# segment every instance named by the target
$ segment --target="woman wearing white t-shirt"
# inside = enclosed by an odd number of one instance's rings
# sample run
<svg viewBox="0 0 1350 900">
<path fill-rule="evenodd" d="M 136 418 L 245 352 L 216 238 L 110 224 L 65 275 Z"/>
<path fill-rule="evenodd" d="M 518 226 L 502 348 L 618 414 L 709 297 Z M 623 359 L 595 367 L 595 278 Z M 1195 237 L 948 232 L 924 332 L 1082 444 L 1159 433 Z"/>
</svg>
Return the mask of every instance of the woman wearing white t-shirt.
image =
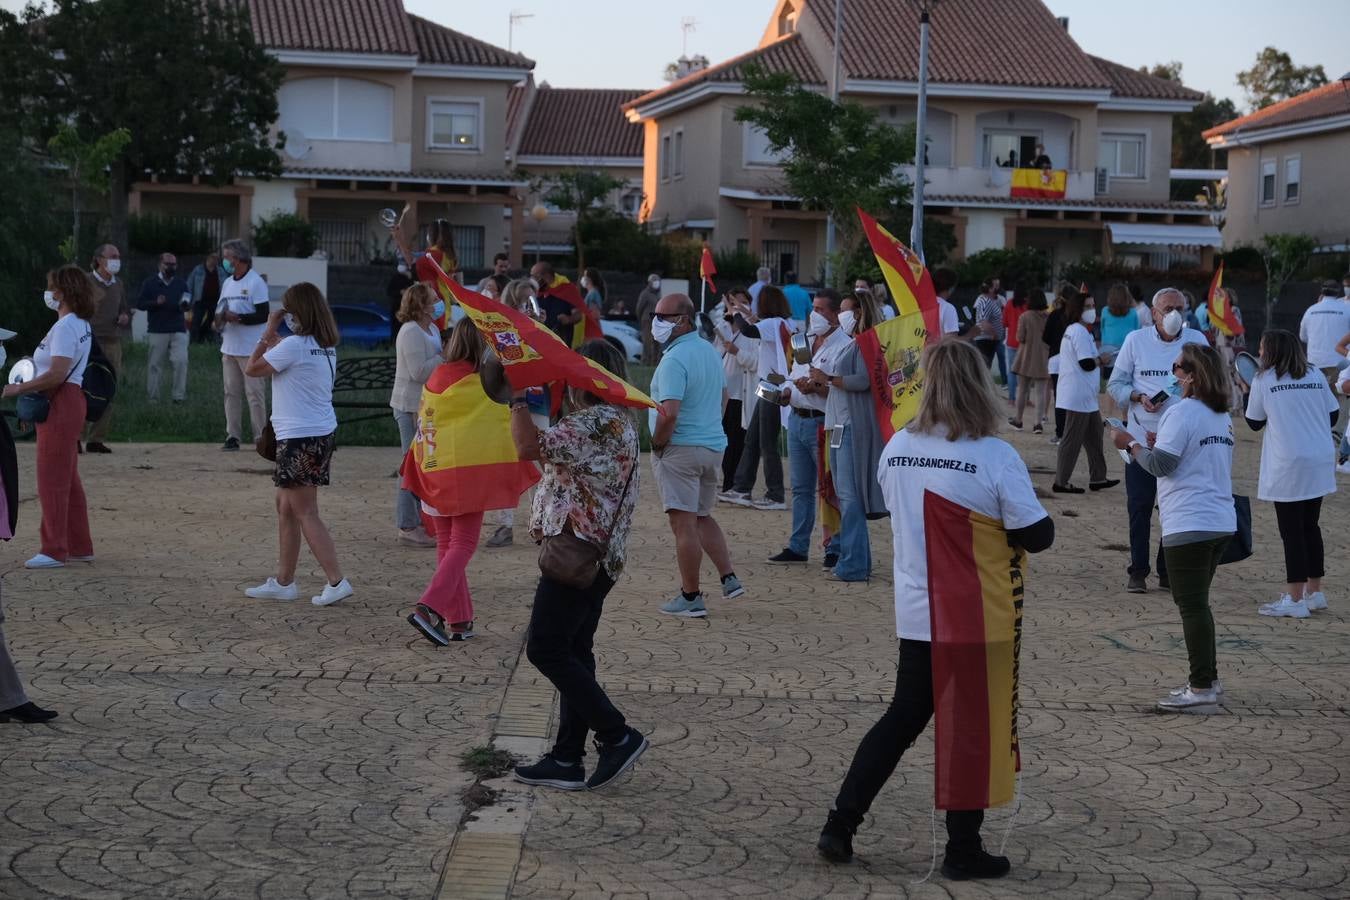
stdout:
<svg viewBox="0 0 1350 900">
<path fill-rule="evenodd" d="M 979 352 L 969 343 L 950 336 L 927 348 L 922 358 L 926 388 L 913 421 L 890 439 L 882 453 L 878 474 L 894 534 L 893 558 L 897 630 L 900 644 L 895 696 L 884 715 L 869 731 L 858 748 L 817 845 L 820 854 L 835 863 L 851 860 L 853 835 L 904 753 L 924 730 L 934 711 L 932 656 L 924 503 L 928 491 L 1003 524 L 1009 543 L 1035 553 L 1053 544 L 1054 525 L 1037 499 L 1025 465 L 1012 446 L 994 436 L 1003 417 L 1001 400 Z M 980 837 L 984 810 L 948 810 L 946 820 L 949 837 L 942 871 L 950 878 L 997 878 L 1010 871 L 1008 859 L 985 852 Z"/>
<path fill-rule="evenodd" d="M 314 605 L 326 606 L 353 595 L 353 587 L 342 575 L 333 541 L 319 514 L 317 488 L 328 484 L 337 423 L 332 401 L 339 333 L 332 312 L 317 286 L 305 281 L 286 289 L 281 309 L 269 315 L 265 332 L 252 352 L 244 372 L 252 378 L 272 377 L 273 408 L 271 422 L 276 438 L 276 466 L 274 474 L 279 534 L 279 558 L 276 576 L 245 592 L 247 596 L 263 599 L 294 600 L 299 595 L 294 579 L 302 535 L 328 578 L 322 593 L 311 598 Z M 277 333 L 283 317 L 291 334 L 283 339 Z"/>
<path fill-rule="evenodd" d="M 1188 683 L 1156 703 L 1161 712 L 1207 714 L 1217 713 L 1222 689 L 1217 674 L 1215 627 L 1208 599 L 1214 572 L 1237 526 L 1232 493 L 1231 474 L 1234 441 L 1229 406 L 1229 380 L 1221 355 L 1207 344 L 1186 343 L 1181 348 L 1172 372 L 1181 387 L 1182 400 L 1165 405 L 1152 448 L 1145 447 L 1126 431 L 1112 430 L 1114 446 L 1127 451 L 1145 470 L 1156 477 L 1163 548 L 1172 596 L 1180 612 L 1190 669 Z"/>
<path fill-rule="evenodd" d="M 1055 408 L 1065 410 L 1064 430 L 1058 449 L 1056 478 L 1052 488 L 1055 493 L 1082 494 L 1084 490 L 1069 483 L 1081 448 L 1086 450 L 1089 467 L 1089 488 L 1095 491 L 1119 485 L 1119 479 L 1108 479 L 1104 454 L 1099 399 L 1100 380 L 1099 367 L 1100 359 L 1089 328 L 1096 320 L 1095 302 L 1090 294 L 1075 292 L 1065 300 L 1064 315 L 1069 323 L 1061 339 L 1058 353 L 1059 371 Z"/>
<path fill-rule="evenodd" d="M 443 360 L 440 332 L 434 325 L 444 314 L 444 304 L 427 285 L 419 282 L 404 290 L 396 317 L 402 324 L 395 341 L 396 369 L 390 403 L 399 433 L 402 455 L 406 453 L 416 432 L 418 411 L 422 389 L 427 379 Z M 423 530 L 419 501 L 415 494 L 399 486 L 396 504 L 396 524 L 399 531 L 398 541 L 416 546 L 435 547 L 436 541 Z"/>
<path fill-rule="evenodd" d="M 76 266 L 68 265 L 49 273 L 43 302 L 59 316 L 34 353 L 35 377 L 21 384 L 4 386 L 3 397 L 44 393 L 49 403 L 45 420 L 36 424 L 36 484 L 42 515 L 40 529 L 41 551 L 24 564 L 30 569 L 63 567 L 68 560 L 93 561 L 93 549 L 85 496 L 78 470 L 78 440 L 85 421 L 86 400 L 82 390 L 83 376 L 93 344 L 89 319 L 96 311 L 89 277 Z"/>
<path fill-rule="evenodd" d="M 1335 491 L 1335 448 L 1327 439 L 1328 418 L 1333 427 L 1339 417 L 1339 405 L 1321 372 L 1309 365 L 1302 344 L 1292 332 L 1273 329 L 1262 336 L 1260 350 L 1261 369 L 1251 385 L 1245 417 L 1252 430 L 1260 430 L 1270 423 L 1263 440 L 1258 489 L 1259 499 L 1273 502 L 1283 546 L 1286 571 L 1286 591 L 1276 602 L 1260 606 L 1261 615 L 1307 618 L 1311 611 L 1328 607 L 1321 585 L 1324 569 L 1323 541 L 1319 523 L 1322 498 Z"/>
</svg>

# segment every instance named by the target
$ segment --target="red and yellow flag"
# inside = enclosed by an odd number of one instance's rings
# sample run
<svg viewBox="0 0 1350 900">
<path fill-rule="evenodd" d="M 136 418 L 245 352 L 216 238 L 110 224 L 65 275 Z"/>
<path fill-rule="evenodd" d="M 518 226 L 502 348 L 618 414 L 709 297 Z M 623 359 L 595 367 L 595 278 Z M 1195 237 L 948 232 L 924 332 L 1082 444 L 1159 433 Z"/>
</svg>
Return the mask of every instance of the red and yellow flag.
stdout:
<svg viewBox="0 0 1350 900">
<path fill-rule="evenodd" d="M 915 415 L 923 387 L 923 374 L 919 364 L 923 347 L 940 337 L 938 301 L 929 273 L 917 256 L 871 217 L 859 208 L 864 230 L 899 312 L 897 316 L 856 337 L 859 350 L 867 364 L 882 440 L 886 441 Z"/>
<path fill-rule="evenodd" d="M 534 464 L 520 460 L 510 433 L 510 409 L 489 399 L 472 364 L 462 361 L 440 365 L 426 382 L 419 406 L 418 428 L 402 466 L 403 487 L 445 516 L 497 509 L 515 509 L 522 493 L 539 480 L 539 470 Z"/>
<path fill-rule="evenodd" d="M 715 293 L 717 289 L 712 276 L 716 275 L 717 273 L 712 253 L 709 247 L 705 244 L 702 249 L 702 254 L 700 259 L 699 272 L 701 280 L 706 283 L 709 289 Z"/>
<path fill-rule="evenodd" d="M 1010 197 L 1015 198 L 1060 199 L 1066 197 L 1067 171 L 1035 168 L 1016 168 L 1011 171 L 1011 180 Z"/>
<path fill-rule="evenodd" d="M 453 280 L 442 264 L 444 253 L 436 248 L 432 248 L 416 258 L 414 265 L 414 273 L 416 280 L 429 286 L 445 304 L 445 309 L 441 317 L 433 321 L 440 331 L 448 327 L 451 320 L 450 310 L 454 299 L 445 284 Z"/>
<path fill-rule="evenodd" d="M 830 433 L 821 424 L 817 432 L 817 464 L 819 473 L 818 490 L 819 510 L 822 528 L 822 551 L 828 551 L 833 536 L 839 533 L 841 526 L 841 507 L 830 462 L 829 437 Z"/>
<path fill-rule="evenodd" d="M 1224 266 L 1221 260 L 1208 289 L 1208 316 L 1213 326 L 1226 336 L 1231 337 L 1243 335 L 1245 331 L 1236 311 L 1228 299 L 1227 292 L 1221 288 Z"/>
<path fill-rule="evenodd" d="M 1012 801 L 1017 773 L 1020 769 L 1020 750 L 1017 724 L 1024 551 L 1010 547 L 1002 523 L 955 503 L 931 491 L 924 492 L 924 523 L 929 584 L 935 737 L 935 807 L 946 810 L 985 809 Z"/>
<path fill-rule="evenodd" d="M 478 328 L 488 345 L 500 359 L 508 382 L 517 390 L 558 382 L 589 392 L 619 405 L 634 407 L 657 407 L 650 397 L 612 374 L 597 363 L 580 355 L 565 345 L 552 331 L 533 319 L 510 307 L 469 290 L 447 279 L 447 289 Z"/>
<path fill-rule="evenodd" d="M 576 285 L 563 276 L 556 274 L 552 284 L 541 288 L 541 296 L 552 296 L 563 300 L 583 314 L 583 319 L 573 326 L 571 346 L 574 350 L 587 341 L 604 337 L 600 322 L 599 313 L 587 304 Z"/>
</svg>

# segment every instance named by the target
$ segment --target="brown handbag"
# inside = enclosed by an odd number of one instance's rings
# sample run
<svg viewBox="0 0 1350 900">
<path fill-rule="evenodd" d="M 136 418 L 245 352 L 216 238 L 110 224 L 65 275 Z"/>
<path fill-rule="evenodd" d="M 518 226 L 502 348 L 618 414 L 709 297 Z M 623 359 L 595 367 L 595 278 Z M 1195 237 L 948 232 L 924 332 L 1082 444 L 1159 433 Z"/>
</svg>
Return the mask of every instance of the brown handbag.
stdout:
<svg viewBox="0 0 1350 900">
<path fill-rule="evenodd" d="M 277 439 L 272 425 L 269 420 L 255 443 L 256 453 L 266 460 L 275 462 L 277 457 Z"/>
<path fill-rule="evenodd" d="M 568 523 L 560 534 L 542 538 L 538 561 L 541 573 L 544 577 L 576 590 L 585 590 L 591 587 L 598 576 L 608 549 L 576 536 Z M 610 530 L 611 538 L 632 480 L 640 462 L 639 454 L 635 454 L 630 474 L 618 502 Z"/>
</svg>

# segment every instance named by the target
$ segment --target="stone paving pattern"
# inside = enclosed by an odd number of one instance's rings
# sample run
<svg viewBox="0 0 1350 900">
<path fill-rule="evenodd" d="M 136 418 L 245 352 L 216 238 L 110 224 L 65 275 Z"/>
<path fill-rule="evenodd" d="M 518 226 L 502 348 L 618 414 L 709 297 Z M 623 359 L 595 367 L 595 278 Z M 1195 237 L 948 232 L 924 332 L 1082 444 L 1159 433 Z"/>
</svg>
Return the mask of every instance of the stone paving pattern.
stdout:
<svg viewBox="0 0 1350 900">
<path fill-rule="evenodd" d="M 1000 884 L 949 884 L 938 873 L 919 887 L 933 854 L 931 732 L 910 751 L 858 836 L 856 863 L 834 868 L 817 859 L 812 844 L 860 736 L 881 713 L 895 683 L 889 524 L 872 523 L 876 574 L 868 586 L 827 582 L 817 565 L 784 569 L 762 563 L 787 538 L 788 514 L 719 508 L 749 596 L 726 603 L 714 592 L 708 621 L 668 619 L 655 608 L 676 586 L 669 535 L 649 486 L 643 488 L 628 576 L 613 591 L 596 641 L 602 675 L 616 702 L 654 744 L 633 773 L 600 794 L 538 791 L 513 892 L 518 897 L 1092 897 L 1350 897 L 1347 739 L 1350 735 L 1346 501 L 1340 493 L 1324 505 L 1331 610 L 1304 621 L 1259 618 L 1257 604 L 1274 598 L 1283 566 L 1271 505 L 1254 502 L 1258 550 L 1252 559 L 1220 570 L 1214 600 L 1228 712 L 1212 718 L 1156 716 L 1151 702 L 1186 677 L 1180 625 L 1167 593 L 1126 594 L 1124 490 L 1044 499 L 1058 526 L 1058 545 L 1029 564 L 1022 670 L 1023 775 L 1020 804 L 1007 845 L 1014 873 Z M 429 576 L 435 554 L 393 544 L 394 449 L 341 448 L 321 502 L 358 595 L 332 608 L 246 600 L 240 591 L 270 574 L 276 549 L 271 485 L 262 460 L 195 445 L 116 445 L 114 456 L 82 457 L 99 561 L 52 572 L 21 569 L 37 544 L 31 444 L 20 448 L 25 495 L 18 538 L 0 552 L 9 639 L 36 701 L 62 711 L 53 726 L 0 726 L 0 898 L 241 897 L 433 897 L 472 777 L 458 766 L 459 754 L 488 740 L 507 685 L 538 680 L 520 654 L 535 572 L 532 544 L 478 553 L 472 568 L 480 638 L 436 651 L 402 621 Z M 1047 494 L 1054 449 L 1044 439 L 1012 434 Z M 1259 444 L 1239 424 L 1236 490 L 1253 494 Z M 1007 808 L 990 813 L 985 839 L 997 848 L 1010 816 Z M 301 560 L 302 593 L 322 585 L 306 549 Z"/>
</svg>

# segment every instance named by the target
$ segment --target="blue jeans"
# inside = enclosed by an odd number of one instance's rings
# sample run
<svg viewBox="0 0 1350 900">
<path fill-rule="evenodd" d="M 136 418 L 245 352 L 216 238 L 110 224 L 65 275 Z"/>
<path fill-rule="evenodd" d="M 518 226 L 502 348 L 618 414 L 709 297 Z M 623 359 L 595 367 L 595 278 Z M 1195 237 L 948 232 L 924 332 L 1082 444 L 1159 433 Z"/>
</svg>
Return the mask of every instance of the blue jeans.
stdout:
<svg viewBox="0 0 1350 900">
<path fill-rule="evenodd" d="M 791 551 L 803 556 L 808 556 L 815 522 L 819 477 L 817 458 L 821 418 L 806 418 L 793 412 L 789 415 L 787 437 L 791 484 L 792 531 L 788 546 Z M 838 552 L 838 535 L 832 537 L 827 553 Z"/>
<path fill-rule="evenodd" d="M 1157 494 L 1157 479 L 1146 471 L 1136 461 L 1130 461 L 1125 470 L 1125 479 L 1130 541 L 1130 564 L 1127 570 L 1128 574 L 1146 576 L 1150 573 L 1151 529 L 1151 520 Z M 1156 555 L 1158 573 L 1160 577 L 1166 576 L 1166 566 L 1161 544 Z"/>
<path fill-rule="evenodd" d="M 853 426 L 844 426 L 841 447 L 829 451 L 834 484 L 839 498 L 841 513 L 841 525 L 838 537 L 839 559 L 835 569 L 836 577 L 843 581 L 861 581 L 869 579 L 871 568 L 870 539 L 862 499 L 866 473 L 857 471 L 852 455 Z"/>
<path fill-rule="evenodd" d="M 1017 376 L 1013 370 L 1019 349 L 1000 345 L 1002 352 L 1000 359 L 1001 363 L 1006 354 L 1006 380 L 1009 402 L 1015 404 L 1017 393 Z"/>
</svg>

